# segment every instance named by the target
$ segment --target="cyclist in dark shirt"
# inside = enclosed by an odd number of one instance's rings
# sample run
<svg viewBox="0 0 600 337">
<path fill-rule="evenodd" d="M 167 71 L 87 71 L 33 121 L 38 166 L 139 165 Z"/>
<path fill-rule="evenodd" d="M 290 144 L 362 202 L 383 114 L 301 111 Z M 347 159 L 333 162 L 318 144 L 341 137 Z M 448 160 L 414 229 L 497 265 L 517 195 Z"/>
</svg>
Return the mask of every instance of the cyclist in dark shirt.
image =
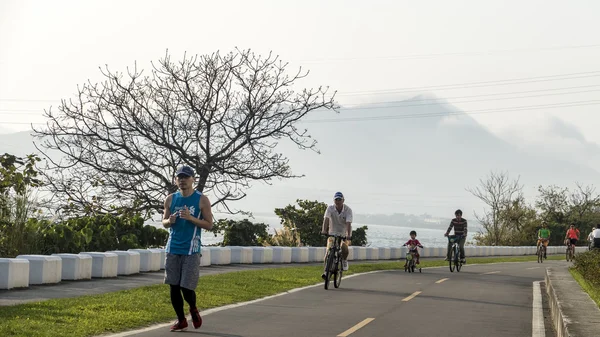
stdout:
<svg viewBox="0 0 600 337">
<path fill-rule="evenodd" d="M 462 217 L 462 211 L 459 209 L 455 211 L 455 218 L 451 220 L 450 224 L 444 236 L 448 236 L 453 227 L 454 229 L 454 235 L 461 236 L 459 241 L 460 253 L 460 258 L 462 263 L 465 263 L 465 254 L 464 245 L 466 240 L 467 232 L 467 220 Z M 447 256 L 445 261 L 450 261 L 450 254 L 452 245 L 449 240 L 447 248 Z"/>
</svg>

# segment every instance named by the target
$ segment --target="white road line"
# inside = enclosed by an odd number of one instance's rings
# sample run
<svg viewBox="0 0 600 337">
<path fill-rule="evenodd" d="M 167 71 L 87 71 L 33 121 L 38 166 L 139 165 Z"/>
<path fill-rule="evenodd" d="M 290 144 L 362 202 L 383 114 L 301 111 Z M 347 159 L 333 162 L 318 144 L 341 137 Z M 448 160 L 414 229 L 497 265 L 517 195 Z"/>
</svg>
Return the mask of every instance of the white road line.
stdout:
<svg viewBox="0 0 600 337">
<path fill-rule="evenodd" d="M 541 267 L 531 267 L 529 268 L 525 268 L 529 270 L 535 269 L 539 269 Z"/>
<path fill-rule="evenodd" d="M 543 310 L 542 296 L 540 284 L 540 281 L 534 281 L 533 284 L 533 288 L 532 319 L 532 337 L 545 337 L 545 330 Z"/>
<path fill-rule="evenodd" d="M 421 293 L 421 291 L 417 291 L 415 292 L 409 296 L 403 299 L 402 301 L 406 301 L 405 302 L 409 301 Z"/>
<path fill-rule="evenodd" d="M 441 279 L 435 282 L 437 284 L 441 283 L 449 279 L 450 278 L 444 278 L 442 279 Z"/>
<path fill-rule="evenodd" d="M 336 336 L 339 337 L 344 337 L 348 336 L 366 325 L 375 319 L 376 318 L 366 318 L 366 319 L 360 322 L 354 326 L 349 329 L 338 335 Z"/>
<path fill-rule="evenodd" d="M 500 273 L 500 271 L 493 271 L 491 272 L 487 272 L 480 275 L 486 275 Z"/>
</svg>

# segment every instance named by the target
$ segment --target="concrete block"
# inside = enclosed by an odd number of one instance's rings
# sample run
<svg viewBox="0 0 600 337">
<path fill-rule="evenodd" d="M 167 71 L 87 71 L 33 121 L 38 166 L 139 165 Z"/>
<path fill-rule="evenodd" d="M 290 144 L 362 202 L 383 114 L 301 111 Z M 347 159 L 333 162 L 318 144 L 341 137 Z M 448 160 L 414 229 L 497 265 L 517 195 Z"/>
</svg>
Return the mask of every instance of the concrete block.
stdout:
<svg viewBox="0 0 600 337">
<path fill-rule="evenodd" d="M 377 260 L 379 257 L 379 248 L 377 247 L 366 247 L 366 259 L 369 260 Z"/>
<path fill-rule="evenodd" d="M 274 246 L 273 249 L 273 263 L 291 263 L 291 255 L 292 251 L 291 247 L 286 247 Z"/>
<path fill-rule="evenodd" d="M 214 265 L 227 265 L 231 264 L 231 249 L 228 247 L 205 247 L 210 250 L 211 260 L 211 264 Z"/>
<path fill-rule="evenodd" d="M 62 271 L 62 260 L 59 256 L 37 255 L 20 255 L 15 258 L 25 259 L 29 260 L 29 285 L 58 283 L 61 281 Z"/>
<path fill-rule="evenodd" d="M 92 257 L 92 278 L 106 278 L 117 277 L 118 271 L 118 255 L 114 253 L 106 252 L 81 252 L 80 255 L 87 255 Z"/>
<path fill-rule="evenodd" d="M 25 288 L 29 287 L 29 272 L 30 264 L 29 260 L 25 259 L 0 258 L 0 289 L 6 290 L 16 288 Z"/>
<path fill-rule="evenodd" d="M 380 247 L 379 250 L 379 255 L 378 259 L 381 260 L 390 260 L 391 258 L 391 248 L 387 247 Z"/>
<path fill-rule="evenodd" d="M 128 251 L 136 252 L 140 254 L 140 272 L 144 272 L 159 271 L 161 262 L 161 253 L 159 252 L 147 249 L 129 249 Z"/>
<path fill-rule="evenodd" d="M 212 256 L 210 247 L 202 247 L 201 250 L 201 255 L 202 253 L 201 260 L 201 266 L 203 267 L 210 266 L 212 263 Z"/>
<path fill-rule="evenodd" d="M 61 257 L 62 262 L 61 280 L 77 280 L 92 279 L 92 259 L 90 256 L 77 254 L 59 253 L 61 254 L 52 254 L 52 256 L 56 256 Z"/>
<path fill-rule="evenodd" d="M 291 262 L 294 263 L 307 263 L 309 259 L 309 251 L 308 247 L 292 247 L 291 252 Z"/>
<path fill-rule="evenodd" d="M 271 247 L 252 247 L 252 263 L 259 264 L 263 264 L 272 263 L 273 261 L 273 248 Z"/>
<path fill-rule="evenodd" d="M 108 252 L 113 253 L 118 256 L 118 262 L 117 275 L 130 275 L 140 273 L 141 262 L 140 257 L 140 253 L 131 250 L 127 251 L 121 251 L 117 250 Z"/>
</svg>

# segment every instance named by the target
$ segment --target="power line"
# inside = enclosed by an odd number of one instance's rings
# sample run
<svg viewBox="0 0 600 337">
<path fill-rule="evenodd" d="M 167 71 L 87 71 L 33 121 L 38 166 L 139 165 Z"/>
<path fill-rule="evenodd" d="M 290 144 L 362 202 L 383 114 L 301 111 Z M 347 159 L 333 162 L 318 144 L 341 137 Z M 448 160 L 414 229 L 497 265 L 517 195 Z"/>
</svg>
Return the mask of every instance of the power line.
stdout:
<svg viewBox="0 0 600 337">
<path fill-rule="evenodd" d="M 468 88 L 519 84 L 552 81 L 594 77 L 600 76 L 600 71 L 596 71 L 592 72 L 587 72 L 557 75 L 540 76 L 536 77 L 520 78 L 501 80 L 488 81 L 470 82 L 452 84 L 428 86 L 389 89 L 351 92 L 336 94 L 336 96 L 345 96 L 366 95 L 382 93 L 392 93 L 413 92 L 427 90 L 444 90 Z"/>
<path fill-rule="evenodd" d="M 446 102 L 449 100 L 458 98 L 460 97 L 455 97 L 436 99 L 420 99 L 414 100 L 410 99 L 405 101 L 396 101 L 374 102 L 365 104 L 365 106 L 351 107 L 342 107 L 341 110 L 360 110 L 381 109 L 425 106 L 451 104 L 457 104 L 478 102 L 491 101 L 499 101 L 516 99 L 542 97 L 555 96 L 574 94 L 594 92 L 600 91 L 600 89 L 594 90 L 575 91 L 562 93 L 553 93 L 534 95 L 511 97 L 492 98 L 454 102 Z M 0 109 L 0 115 L 39 115 L 41 111 L 35 110 L 22 110 Z M 433 101 L 435 102 L 422 104 L 402 104 L 405 103 L 419 102 L 420 101 Z M 480 95 L 464 96 L 464 98 L 469 97 L 480 97 L 496 95 L 502 95 L 500 94 L 489 94 L 487 95 Z M 378 107 L 373 105 L 382 104 L 389 104 L 391 103 L 396 103 L 401 105 L 382 106 Z M 539 91 L 558 90 L 556 89 L 545 89 Z M 600 87 L 600 85 L 590 85 L 589 87 Z M 28 111 L 39 111 L 34 113 Z M 511 93 L 503 93 L 507 95 Z"/>
<path fill-rule="evenodd" d="M 364 106 L 351 108 L 346 108 L 342 107 L 341 110 L 352 110 L 381 109 L 393 108 L 414 107 L 424 106 L 457 104 L 490 101 L 501 101 L 506 100 L 527 98 L 542 97 L 554 96 L 579 93 L 596 92 L 600 91 L 600 90 L 592 90 L 572 92 L 562 93 L 535 95 L 521 96 L 515 97 L 493 98 L 475 100 L 471 100 L 455 102 L 445 102 L 442 100 L 436 100 L 439 102 L 420 104 L 410 104 L 396 105 L 375 107 L 373 106 Z M 407 103 L 411 103 L 413 101 L 408 99 Z M 375 104 L 381 104 L 380 102 Z"/>
<path fill-rule="evenodd" d="M 415 87 L 363 91 L 340 93 L 335 94 L 338 96 L 352 96 L 373 94 L 382 93 L 391 93 L 410 92 L 426 90 L 443 89 L 455 89 L 501 85 L 506 85 L 528 83 L 565 80 L 576 79 L 581 78 L 596 77 L 600 76 L 600 71 L 591 71 L 587 72 L 581 72 L 553 75 L 507 79 L 487 81 L 469 82 L 450 84 Z M 0 101 L 31 102 L 60 102 L 60 100 L 23 99 L 18 99 L 0 98 Z M 515 83 L 505 83 L 507 82 L 517 82 Z"/>
<path fill-rule="evenodd" d="M 441 112 L 429 113 L 407 114 L 379 116 L 359 117 L 349 118 L 327 119 L 304 120 L 300 120 L 299 123 L 323 123 L 334 122 L 357 121 L 390 120 L 401 119 L 418 118 L 441 117 L 457 115 L 467 115 L 484 114 L 502 112 L 513 112 L 525 110 L 531 110 L 572 107 L 596 105 L 600 104 L 600 100 L 589 100 L 587 101 L 579 101 L 558 103 L 541 105 L 521 106 L 501 108 L 451 112 Z M 0 125 L 4 124 L 9 125 L 43 125 L 47 123 L 12 122 L 0 122 Z"/>
<path fill-rule="evenodd" d="M 600 85 L 585 85 L 581 86 L 576 86 L 557 88 L 541 89 L 521 91 L 483 94 L 462 96 L 446 97 L 441 98 L 447 100 L 456 99 L 471 98 L 491 96 L 507 95 L 516 94 L 520 94 L 540 92 L 553 91 L 573 89 L 579 89 L 595 87 L 600 87 Z M 366 104 L 379 104 L 400 103 L 396 100 L 394 101 L 384 101 L 365 103 Z M 433 99 L 426 98 L 421 99 L 410 99 L 411 102 L 426 101 L 430 101 Z"/>
<path fill-rule="evenodd" d="M 523 106 L 511 107 L 496 109 L 488 109 L 467 111 L 453 112 L 423 113 L 380 116 L 359 117 L 351 118 L 327 119 L 305 120 L 300 120 L 299 123 L 322 123 L 335 122 L 358 121 L 389 120 L 402 119 L 417 118 L 440 117 L 459 115 L 470 115 L 503 112 L 510 112 L 526 110 L 532 110 L 569 107 L 583 106 L 596 105 L 600 104 L 600 100 L 592 100 L 588 101 L 568 102 L 561 103 L 541 105 Z"/>
</svg>

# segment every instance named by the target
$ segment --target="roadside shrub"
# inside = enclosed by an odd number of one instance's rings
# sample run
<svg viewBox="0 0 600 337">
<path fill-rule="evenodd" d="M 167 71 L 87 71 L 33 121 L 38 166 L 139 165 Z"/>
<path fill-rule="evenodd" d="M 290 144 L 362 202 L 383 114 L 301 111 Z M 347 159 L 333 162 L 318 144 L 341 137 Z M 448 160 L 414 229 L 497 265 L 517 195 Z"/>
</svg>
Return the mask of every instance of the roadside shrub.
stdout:
<svg viewBox="0 0 600 337">
<path fill-rule="evenodd" d="M 600 286 L 600 249 L 593 249 L 595 250 L 588 251 L 581 253 L 575 255 L 574 267 L 586 280 L 594 285 Z"/>
</svg>

